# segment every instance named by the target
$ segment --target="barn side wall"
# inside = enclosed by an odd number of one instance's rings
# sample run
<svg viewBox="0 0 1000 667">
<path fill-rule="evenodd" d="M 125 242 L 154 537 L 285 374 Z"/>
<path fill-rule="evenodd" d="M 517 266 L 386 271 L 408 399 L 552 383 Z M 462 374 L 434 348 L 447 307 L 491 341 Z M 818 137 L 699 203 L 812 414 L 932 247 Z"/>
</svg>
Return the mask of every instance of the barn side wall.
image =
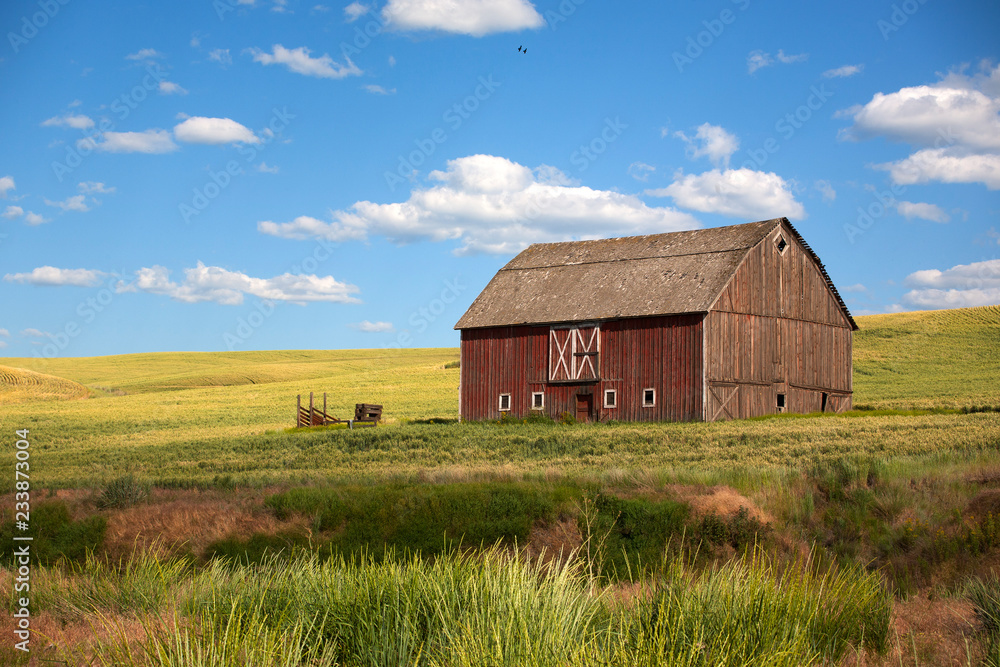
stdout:
<svg viewBox="0 0 1000 667">
<path fill-rule="evenodd" d="M 593 404 L 591 419 L 633 421 L 681 421 L 701 419 L 703 413 L 702 398 L 702 315 L 619 319 L 601 323 L 600 379 L 594 382 L 564 384 L 548 382 L 549 326 L 521 326 L 463 330 L 461 344 L 461 415 L 464 420 L 499 419 L 499 395 L 511 393 L 511 415 L 522 417 L 531 414 L 531 394 L 536 391 L 545 393 L 543 413 L 557 420 L 565 411 L 575 415 L 578 395 L 591 393 Z M 656 398 L 654 407 L 642 407 L 643 390 L 647 388 L 655 389 Z M 605 389 L 616 389 L 617 408 L 604 408 Z"/>
<path fill-rule="evenodd" d="M 787 231 L 782 235 L 789 245 L 782 254 L 774 242 L 783 229 L 779 228 L 749 253 L 705 320 L 706 350 L 706 420 L 741 418 L 784 412 L 842 411 L 852 408 L 852 328 L 807 251 L 796 243 Z M 779 409 L 779 395 L 784 396 L 784 407 Z"/>
</svg>

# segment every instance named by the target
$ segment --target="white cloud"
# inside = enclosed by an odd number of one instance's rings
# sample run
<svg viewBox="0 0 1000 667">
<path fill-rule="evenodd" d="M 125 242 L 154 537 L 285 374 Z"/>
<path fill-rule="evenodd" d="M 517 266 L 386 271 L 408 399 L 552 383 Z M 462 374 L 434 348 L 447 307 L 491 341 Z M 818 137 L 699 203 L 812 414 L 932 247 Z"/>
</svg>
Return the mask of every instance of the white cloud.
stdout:
<svg viewBox="0 0 1000 667">
<path fill-rule="evenodd" d="M 363 72 L 347 57 L 346 64 L 341 64 L 335 61 L 327 54 L 317 58 L 311 57 L 309 48 L 301 47 L 294 49 L 287 49 L 279 44 L 273 46 L 271 55 L 258 49 L 249 49 L 254 61 L 266 65 L 278 64 L 283 65 L 293 72 L 313 77 L 339 79 L 353 75 L 359 75 Z"/>
<path fill-rule="evenodd" d="M 10 219 L 14 219 L 20 217 L 24 214 L 24 210 L 19 206 L 7 206 L 3 213 L 1 214 L 3 218 Z"/>
<path fill-rule="evenodd" d="M 279 173 L 279 167 L 275 166 L 268 166 L 265 162 L 261 162 L 256 168 L 257 172 L 275 174 Z"/>
<path fill-rule="evenodd" d="M 790 219 L 803 219 L 806 214 L 803 205 L 795 200 L 788 183 L 775 173 L 758 171 L 742 168 L 724 170 L 714 169 L 699 175 L 678 173 L 673 183 L 665 188 L 648 191 L 650 195 L 672 197 L 679 207 L 703 212 L 716 213 L 746 219 L 770 219 L 784 216 Z"/>
<path fill-rule="evenodd" d="M 39 214 L 29 211 L 25 213 L 24 220 L 26 224 L 33 226 L 39 225 L 50 221 Z"/>
<path fill-rule="evenodd" d="M 232 62 L 232 58 L 229 49 L 224 49 L 218 48 L 213 50 L 209 54 L 209 59 L 224 65 L 230 65 Z"/>
<path fill-rule="evenodd" d="M 862 63 L 858 65 L 847 65 L 825 71 L 821 75 L 827 78 L 847 78 L 861 73 L 865 67 Z"/>
<path fill-rule="evenodd" d="M 990 189 L 1000 189 L 1000 67 L 984 66 L 980 73 L 970 76 L 960 72 L 952 72 L 934 84 L 907 87 L 891 93 L 876 93 L 868 104 L 852 107 L 837 114 L 842 117 L 849 117 L 854 121 L 851 126 L 841 131 L 841 139 L 860 140 L 882 136 L 894 141 L 905 142 L 918 149 L 905 159 L 873 166 L 887 170 L 895 183 L 904 185 L 934 181 L 949 183 L 982 183 Z"/>
<path fill-rule="evenodd" d="M 772 65 L 774 61 L 773 57 L 769 54 L 761 50 L 754 50 L 748 55 L 747 60 L 748 72 L 752 74 L 759 69 Z"/>
<path fill-rule="evenodd" d="M 166 81 L 164 80 L 159 82 L 159 93 L 165 95 L 178 94 L 185 95 L 188 91 L 175 82 Z"/>
<path fill-rule="evenodd" d="M 492 33 L 514 31 L 544 26 L 544 20 L 529 0 L 390 0 L 382 11 L 382 18 L 392 27 L 403 30 L 436 30 L 479 37 Z"/>
<path fill-rule="evenodd" d="M 15 189 L 15 184 L 14 179 L 10 176 L 4 176 L 0 178 L 0 198 L 6 198 L 8 191 Z"/>
<path fill-rule="evenodd" d="M 38 267 L 27 273 L 6 274 L 3 280 L 10 282 L 25 283 L 38 286 L 68 286 L 91 287 L 99 284 L 103 276 L 109 275 L 103 272 L 85 269 L 65 269 L 49 266 Z"/>
<path fill-rule="evenodd" d="M 173 133 L 177 140 L 189 143 L 209 144 L 213 145 L 233 143 L 244 143 L 255 144 L 261 141 L 250 129 L 229 118 L 190 117 L 174 127 Z"/>
<path fill-rule="evenodd" d="M 651 165 L 638 161 L 632 163 L 628 168 L 628 174 L 635 179 L 642 182 L 647 182 L 650 174 L 655 171 L 655 167 Z"/>
<path fill-rule="evenodd" d="M 74 129 L 84 130 L 93 127 L 95 124 L 93 120 L 87 116 L 79 114 L 75 115 L 71 114 L 65 114 L 62 116 L 58 116 L 50 118 L 42 122 L 41 125 L 47 127 L 68 127 Z"/>
<path fill-rule="evenodd" d="M 364 319 L 362 322 L 351 324 L 351 327 L 366 333 L 390 333 L 395 331 L 395 328 L 392 323 L 383 321 L 373 322 Z"/>
<path fill-rule="evenodd" d="M 105 152 L 120 153 L 138 152 L 152 154 L 172 152 L 178 148 L 168 131 L 160 129 L 151 129 L 140 132 L 105 132 L 100 135 L 100 141 L 90 138 L 81 139 L 77 144 L 82 147 L 86 147 Z"/>
<path fill-rule="evenodd" d="M 373 94 L 388 95 L 396 93 L 396 87 L 388 90 L 383 87 L 379 85 L 373 84 L 367 84 L 363 86 L 365 90 Z"/>
<path fill-rule="evenodd" d="M 909 305 L 914 307 L 932 309 L 969 307 L 1000 304 L 1000 258 L 963 265 L 958 265 L 944 271 L 933 269 L 914 272 L 904 280 L 907 285 L 915 288 L 903 295 L 902 300 Z"/>
<path fill-rule="evenodd" d="M 694 139 L 690 138 L 680 131 L 675 132 L 675 136 L 682 139 L 687 145 L 688 156 L 695 159 L 706 155 L 714 166 L 728 168 L 730 157 L 739 149 L 739 139 L 734 135 L 728 132 L 722 127 L 705 123 L 698 127 Z"/>
<path fill-rule="evenodd" d="M 828 202 L 833 202 L 836 198 L 836 191 L 828 181 L 824 180 L 817 180 L 814 185 L 814 186 L 821 194 L 823 201 Z"/>
<path fill-rule="evenodd" d="M 111 194 L 116 191 L 116 187 L 107 186 L 101 182 L 80 182 L 78 185 L 78 191 L 87 194 Z"/>
<path fill-rule="evenodd" d="M 902 185 L 916 184 L 937 181 L 944 183 L 981 183 L 991 190 L 1000 189 L 1000 153 L 969 153 L 960 149 L 946 148 L 920 150 L 901 161 L 874 165 L 875 168 L 887 170 L 895 183 Z"/>
<path fill-rule="evenodd" d="M 909 220 L 914 218 L 918 218 L 934 222 L 945 223 L 950 221 L 950 217 L 946 212 L 936 205 L 927 203 L 917 203 L 906 201 L 899 201 L 896 206 L 899 213 Z"/>
<path fill-rule="evenodd" d="M 5 341 L 0 341 L 0 349 L 3 349 L 8 347 L 8 343 Z"/>
<path fill-rule="evenodd" d="M 778 61 L 785 64 L 789 64 L 799 62 L 805 62 L 808 58 L 808 54 L 806 53 L 791 55 L 786 55 L 780 48 L 777 55 Z"/>
<path fill-rule="evenodd" d="M 257 227 L 262 233 L 289 238 L 317 237 L 335 241 L 364 240 L 371 236 L 381 236 L 400 244 L 422 240 L 460 242 L 457 254 L 494 253 L 512 254 L 535 242 L 581 239 L 693 229 L 702 226 L 691 215 L 666 207 L 650 207 L 634 195 L 561 184 L 573 182 L 552 167 L 541 167 L 536 171 L 501 157 L 489 155 L 474 155 L 448 161 L 446 171 L 433 171 L 429 178 L 440 183 L 425 189 L 413 189 L 407 201 L 387 204 L 359 201 L 348 209 L 331 212 L 331 222 L 325 222 L 309 216 L 301 216 L 287 223 L 260 222 Z"/>
<path fill-rule="evenodd" d="M 356 286 L 335 280 L 332 276 L 296 275 L 289 273 L 266 279 L 251 277 L 245 274 L 198 262 L 197 267 L 184 269 L 185 279 L 181 284 L 170 280 L 170 271 L 161 266 L 140 269 L 131 283 L 120 283 L 117 290 L 121 292 L 135 292 L 139 291 L 168 296 L 176 300 L 189 303 L 213 302 L 225 305 L 238 305 L 242 303 L 246 294 L 269 300 L 300 303 L 311 302 L 358 303 L 358 299 L 352 295 L 360 291 Z"/>
<path fill-rule="evenodd" d="M 127 55 L 125 59 L 132 60 L 146 60 L 150 59 L 161 58 L 162 54 L 151 48 L 144 48 L 135 53 Z"/>
<path fill-rule="evenodd" d="M 356 21 L 361 16 L 369 12 L 371 8 L 370 7 L 359 2 L 355 1 L 345 7 L 344 12 L 346 21 L 350 23 Z"/>
<path fill-rule="evenodd" d="M 394 67 L 396 64 L 396 60 L 394 56 L 390 55 L 388 58 L 388 63 L 390 67 Z"/>
<path fill-rule="evenodd" d="M 8 330 L 4 328 L 0 328 L 0 336 L 6 337 L 10 337 L 10 334 Z"/>
<path fill-rule="evenodd" d="M 26 328 L 20 332 L 22 336 L 40 338 L 47 337 L 51 337 L 50 333 L 40 330 L 36 328 Z"/>
<path fill-rule="evenodd" d="M 60 208 L 64 211 L 72 211 L 85 212 L 90 210 L 85 201 L 85 195 L 79 194 L 70 197 L 63 201 L 53 201 L 45 198 L 44 201 L 47 205 Z"/>
<path fill-rule="evenodd" d="M 840 291 L 844 292 L 853 293 L 863 293 L 868 291 L 866 286 L 860 283 L 846 286 L 840 288 Z"/>
</svg>

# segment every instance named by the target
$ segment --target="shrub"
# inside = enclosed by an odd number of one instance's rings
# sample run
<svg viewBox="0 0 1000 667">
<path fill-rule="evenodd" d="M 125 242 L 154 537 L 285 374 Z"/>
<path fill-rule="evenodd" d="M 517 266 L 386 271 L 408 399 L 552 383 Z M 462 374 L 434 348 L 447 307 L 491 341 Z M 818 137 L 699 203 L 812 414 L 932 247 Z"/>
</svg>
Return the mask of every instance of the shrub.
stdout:
<svg viewBox="0 0 1000 667">
<path fill-rule="evenodd" d="M 105 484 L 97 500 L 98 507 L 102 509 L 130 507 L 145 499 L 149 492 L 149 486 L 137 480 L 133 473 L 130 473 L 114 478 Z"/>
</svg>

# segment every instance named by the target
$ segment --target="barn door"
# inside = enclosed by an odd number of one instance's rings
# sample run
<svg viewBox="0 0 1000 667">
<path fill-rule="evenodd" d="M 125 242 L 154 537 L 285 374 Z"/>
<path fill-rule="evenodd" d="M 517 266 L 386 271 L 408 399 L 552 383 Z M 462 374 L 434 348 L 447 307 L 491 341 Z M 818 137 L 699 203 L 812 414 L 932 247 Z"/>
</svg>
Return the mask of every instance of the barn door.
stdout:
<svg viewBox="0 0 1000 667">
<path fill-rule="evenodd" d="M 709 387 L 708 416 L 711 421 L 739 418 L 739 384 L 710 382 Z"/>
<path fill-rule="evenodd" d="M 589 422 L 593 411 L 593 394 L 578 394 L 576 397 L 576 419 L 580 422 Z"/>
<path fill-rule="evenodd" d="M 549 362 L 549 381 L 554 382 L 565 382 L 598 380 L 599 373 L 600 328 L 596 325 L 575 327 L 550 329 Z"/>
</svg>

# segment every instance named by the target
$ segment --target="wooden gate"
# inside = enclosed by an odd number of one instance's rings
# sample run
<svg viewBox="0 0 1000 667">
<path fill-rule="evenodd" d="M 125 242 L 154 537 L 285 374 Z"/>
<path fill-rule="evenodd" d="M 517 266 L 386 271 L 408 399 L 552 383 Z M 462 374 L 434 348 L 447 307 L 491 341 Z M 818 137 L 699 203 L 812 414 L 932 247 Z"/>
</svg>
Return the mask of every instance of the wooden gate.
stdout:
<svg viewBox="0 0 1000 667">
<path fill-rule="evenodd" d="M 721 419 L 734 419 L 739 417 L 739 385 L 732 383 L 720 383 L 710 382 L 708 394 L 708 421 L 715 421 Z"/>
</svg>

